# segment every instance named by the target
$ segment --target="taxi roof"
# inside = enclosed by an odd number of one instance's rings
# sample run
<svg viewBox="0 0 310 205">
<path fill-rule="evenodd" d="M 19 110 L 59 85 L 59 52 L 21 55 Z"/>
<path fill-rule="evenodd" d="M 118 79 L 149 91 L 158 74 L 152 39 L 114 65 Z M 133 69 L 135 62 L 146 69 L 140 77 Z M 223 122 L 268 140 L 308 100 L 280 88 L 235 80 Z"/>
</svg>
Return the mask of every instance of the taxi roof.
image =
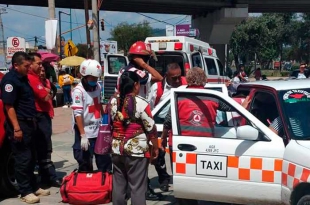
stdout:
<svg viewBox="0 0 310 205">
<path fill-rule="evenodd" d="M 252 85 L 262 86 L 272 88 L 278 91 L 283 90 L 287 90 L 305 88 L 310 88 L 310 79 L 287 79 L 283 80 L 279 80 L 263 81 L 258 81 L 240 84 L 238 87 L 238 89 L 243 87 L 249 87 Z"/>
</svg>

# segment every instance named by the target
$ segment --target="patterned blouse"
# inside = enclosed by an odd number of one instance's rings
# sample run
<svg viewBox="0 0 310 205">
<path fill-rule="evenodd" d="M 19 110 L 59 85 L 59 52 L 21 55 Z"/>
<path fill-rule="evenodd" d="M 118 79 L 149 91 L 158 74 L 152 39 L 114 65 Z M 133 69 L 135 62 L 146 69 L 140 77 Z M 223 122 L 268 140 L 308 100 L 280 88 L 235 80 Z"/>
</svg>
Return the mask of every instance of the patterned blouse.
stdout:
<svg viewBox="0 0 310 205">
<path fill-rule="evenodd" d="M 155 122 L 152 116 L 150 106 L 144 98 L 130 94 L 125 97 L 123 105 L 122 112 L 118 112 L 117 108 L 120 100 L 118 97 L 113 97 L 111 100 L 111 114 L 113 130 L 112 133 L 113 138 L 112 147 L 112 153 L 114 154 L 131 156 L 138 157 L 149 157 L 149 141 L 152 139 L 157 137 L 157 132 Z"/>
</svg>

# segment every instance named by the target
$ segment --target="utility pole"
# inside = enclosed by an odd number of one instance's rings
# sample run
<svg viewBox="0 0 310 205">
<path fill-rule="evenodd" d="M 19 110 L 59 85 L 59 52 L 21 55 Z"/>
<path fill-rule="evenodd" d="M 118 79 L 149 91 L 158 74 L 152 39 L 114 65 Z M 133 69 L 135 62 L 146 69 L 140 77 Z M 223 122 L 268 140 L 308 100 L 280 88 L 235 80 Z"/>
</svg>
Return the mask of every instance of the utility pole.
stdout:
<svg viewBox="0 0 310 205">
<path fill-rule="evenodd" d="M 1 8 L 3 9 L 0 9 L 0 20 L 1 28 L 2 42 L 2 46 L 4 58 L 4 62 L 5 62 L 4 64 L 6 64 L 6 54 L 5 43 L 4 30 L 2 18 L 2 14 L 6 14 L 7 13 L 5 8 Z"/>
<path fill-rule="evenodd" d="M 90 32 L 87 26 L 86 25 L 86 30 L 87 46 L 87 58 L 90 58 L 91 56 L 91 48 L 90 50 L 91 46 L 90 37 Z M 85 24 L 87 24 L 89 19 L 89 9 L 88 0 L 84 0 L 85 17 Z"/>
<path fill-rule="evenodd" d="M 98 20 L 98 4 L 97 0 L 92 0 L 92 16 L 94 25 L 93 28 L 93 47 L 94 59 L 100 62 L 99 53 L 99 41 Z"/>
<path fill-rule="evenodd" d="M 55 0 L 48 0 L 48 5 L 49 19 L 52 20 L 56 18 L 55 11 Z M 56 45 L 54 49 L 53 48 L 51 52 L 55 54 L 59 53 L 58 52 L 57 41 L 57 35 L 56 38 Z"/>
<path fill-rule="evenodd" d="M 70 39 L 73 40 L 72 37 L 72 10 L 70 7 L 70 31 L 71 29 L 70 35 Z"/>
<path fill-rule="evenodd" d="M 62 11 L 59 11 L 59 32 L 60 46 L 60 50 L 59 55 L 61 60 L 62 58 L 63 52 L 62 48 L 63 50 L 63 46 L 61 45 L 62 41 L 61 25 L 61 14 L 71 15 L 67 13 Z"/>
<path fill-rule="evenodd" d="M 55 0 L 48 0 L 48 4 L 49 18 L 51 19 L 55 19 L 56 18 L 55 13 Z"/>
</svg>

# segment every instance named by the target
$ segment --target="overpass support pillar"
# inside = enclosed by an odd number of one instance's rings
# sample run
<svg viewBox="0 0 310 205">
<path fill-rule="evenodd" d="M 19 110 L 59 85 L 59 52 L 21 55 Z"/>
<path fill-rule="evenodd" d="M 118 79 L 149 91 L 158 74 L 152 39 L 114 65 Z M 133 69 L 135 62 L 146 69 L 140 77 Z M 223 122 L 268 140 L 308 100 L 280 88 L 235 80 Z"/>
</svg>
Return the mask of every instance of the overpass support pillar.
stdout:
<svg viewBox="0 0 310 205">
<path fill-rule="evenodd" d="M 214 48 L 215 48 L 218 56 L 223 64 L 225 61 L 225 65 L 227 65 L 228 50 L 228 46 L 226 46 L 229 42 L 233 31 L 236 25 L 240 23 L 240 22 L 248 17 L 248 9 L 247 5 L 238 5 L 237 4 L 238 8 L 224 8 L 217 10 L 212 13 L 210 13 L 205 16 L 192 16 L 192 28 L 198 29 L 200 33 L 200 40 L 207 42 Z"/>
</svg>

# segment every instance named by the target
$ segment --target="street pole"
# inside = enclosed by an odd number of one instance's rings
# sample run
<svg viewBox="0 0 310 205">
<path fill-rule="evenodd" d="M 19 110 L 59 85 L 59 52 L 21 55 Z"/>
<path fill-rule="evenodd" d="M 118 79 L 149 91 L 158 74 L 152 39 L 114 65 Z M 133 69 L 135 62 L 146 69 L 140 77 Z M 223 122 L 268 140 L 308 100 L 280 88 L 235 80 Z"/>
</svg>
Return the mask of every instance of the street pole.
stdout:
<svg viewBox="0 0 310 205">
<path fill-rule="evenodd" d="M 99 46 L 98 50 L 99 56 L 99 61 L 98 61 L 100 64 L 103 59 L 101 59 L 101 55 L 100 44 L 101 39 L 100 34 L 100 28 L 99 30 L 100 26 L 99 24 L 100 24 L 99 16 L 100 18 L 100 8 L 98 7 L 97 15 L 98 17 L 97 27 L 98 29 L 97 28 L 98 34 L 98 38 Z"/>
<path fill-rule="evenodd" d="M 87 26 L 86 25 L 86 30 L 87 46 L 87 58 L 90 58 L 91 56 L 91 48 L 90 50 L 91 46 L 90 37 L 90 32 Z M 89 15 L 88 0 L 84 0 L 85 17 L 85 24 L 87 24 L 89 19 Z"/>
<path fill-rule="evenodd" d="M 48 7 L 49 15 L 49 19 L 55 19 L 55 0 L 48 0 Z"/>
<path fill-rule="evenodd" d="M 70 36 L 71 41 L 72 39 L 72 10 L 70 7 L 70 31 L 71 29 Z"/>
<path fill-rule="evenodd" d="M 48 0 L 48 5 L 49 19 L 52 20 L 56 18 L 55 11 L 55 0 Z M 55 48 L 51 50 L 51 52 L 56 54 L 58 53 L 58 49 L 57 36 L 56 37 L 56 44 Z"/>
<path fill-rule="evenodd" d="M 61 43 L 62 39 L 61 28 L 61 11 L 59 11 L 59 43 L 60 47 L 59 50 L 60 48 L 59 52 L 60 50 L 59 55 L 61 61 L 62 58 L 62 47 Z"/>
<path fill-rule="evenodd" d="M 6 12 L 7 14 L 6 9 L 2 8 L 1 10 L 0 8 L 0 20 L 1 28 L 2 42 L 2 46 L 4 58 L 4 63 L 5 61 L 4 66 L 6 63 L 6 50 L 5 43 L 4 30 L 2 18 L 2 14 L 6 14 Z"/>
<path fill-rule="evenodd" d="M 92 0 L 92 16 L 94 25 L 93 28 L 93 47 L 94 59 L 98 61 L 98 62 L 100 61 L 99 56 L 99 43 L 98 26 L 98 4 L 97 0 Z"/>
<path fill-rule="evenodd" d="M 62 53 L 63 55 L 62 49 L 62 45 L 61 44 L 62 40 L 61 25 L 61 14 L 71 15 L 67 13 L 62 11 L 59 11 L 59 33 L 60 45 L 60 49 L 59 56 L 60 54 L 60 59 L 62 59 Z"/>
</svg>

